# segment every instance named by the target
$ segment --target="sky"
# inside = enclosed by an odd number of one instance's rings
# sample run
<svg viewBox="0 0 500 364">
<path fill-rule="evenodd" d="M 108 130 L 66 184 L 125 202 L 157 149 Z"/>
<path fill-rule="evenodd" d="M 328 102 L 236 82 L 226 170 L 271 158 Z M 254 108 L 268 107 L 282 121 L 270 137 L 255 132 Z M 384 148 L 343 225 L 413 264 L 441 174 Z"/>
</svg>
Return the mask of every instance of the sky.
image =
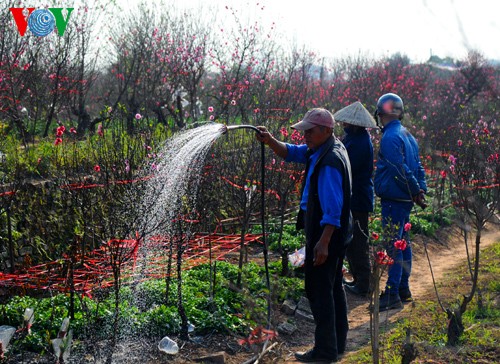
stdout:
<svg viewBox="0 0 500 364">
<path fill-rule="evenodd" d="M 367 55 L 376 57 L 390 55 L 399 52 L 406 55 L 414 62 L 426 62 L 431 55 L 461 59 L 466 57 L 468 50 L 478 50 L 488 59 L 500 60 L 500 0 L 300 0 L 179 0 L 174 2 L 176 6 L 194 6 L 201 1 L 205 5 L 210 4 L 219 14 L 224 14 L 225 6 L 231 6 L 250 17 L 261 16 L 263 22 L 276 23 L 276 30 L 284 35 L 283 40 L 304 44 L 323 56 L 337 58 L 349 55 Z"/>
</svg>

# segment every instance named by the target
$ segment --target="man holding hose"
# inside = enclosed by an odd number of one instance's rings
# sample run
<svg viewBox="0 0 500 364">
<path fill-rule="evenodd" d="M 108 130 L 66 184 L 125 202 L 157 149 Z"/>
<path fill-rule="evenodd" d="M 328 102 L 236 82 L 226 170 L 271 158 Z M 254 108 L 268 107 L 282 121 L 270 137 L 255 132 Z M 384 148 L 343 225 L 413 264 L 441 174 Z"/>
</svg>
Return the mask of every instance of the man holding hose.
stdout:
<svg viewBox="0 0 500 364">
<path fill-rule="evenodd" d="M 346 247 L 352 239 L 352 219 L 350 211 L 351 185 L 351 168 L 346 149 L 333 133 L 334 117 L 327 109 L 315 108 L 308 111 L 302 120 L 290 127 L 304 132 L 306 145 L 288 144 L 277 140 L 263 126 L 257 128 L 262 132 L 257 134 L 257 139 L 270 147 L 275 153 L 286 161 L 306 164 L 297 227 L 305 229 L 306 240 L 305 275 L 305 289 L 315 321 L 315 343 L 313 348 L 303 353 L 295 353 L 296 359 L 302 362 L 335 362 L 345 350 L 348 327 L 346 297 L 342 282 L 342 268 Z"/>
</svg>

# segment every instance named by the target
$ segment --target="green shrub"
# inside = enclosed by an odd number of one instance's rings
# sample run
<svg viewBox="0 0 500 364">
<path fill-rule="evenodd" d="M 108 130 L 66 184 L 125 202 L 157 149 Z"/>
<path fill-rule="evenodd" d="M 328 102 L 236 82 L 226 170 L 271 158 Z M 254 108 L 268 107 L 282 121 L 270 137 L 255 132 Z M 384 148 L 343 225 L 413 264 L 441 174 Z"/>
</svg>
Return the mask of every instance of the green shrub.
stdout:
<svg viewBox="0 0 500 364">
<path fill-rule="evenodd" d="M 285 252 L 292 252 L 300 248 L 305 245 L 305 238 L 303 230 L 297 230 L 294 224 L 284 224 L 283 227 L 281 241 L 279 240 L 280 234 L 280 223 L 269 223 L 267 227 L 267 240 L 268 246 L 271 251 L 280 252 L 280 243 L 281 245 L 281 249 Z M 257 225 L 252 228 L 251 232 L 255 234 L 262 234 L 262 229 L 260 225 Z"/>
</svg>

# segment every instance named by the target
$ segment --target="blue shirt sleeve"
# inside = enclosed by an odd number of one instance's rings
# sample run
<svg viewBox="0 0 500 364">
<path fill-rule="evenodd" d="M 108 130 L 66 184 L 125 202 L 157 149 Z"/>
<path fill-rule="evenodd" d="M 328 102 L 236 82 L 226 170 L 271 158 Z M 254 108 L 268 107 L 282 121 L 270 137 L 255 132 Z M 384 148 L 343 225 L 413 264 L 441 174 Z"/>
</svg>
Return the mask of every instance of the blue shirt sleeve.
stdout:
<svg viewBox="0 0 500 364">
<path fill-rule="evenodd" d="M 307 161 L 306 155 L 307 149 L 308 149 L 306 144 L 298 145 L 290 144 L 286 143 L 287 151 L 287 156 L 285 159 L 286 162 L 293 162 L 305 164 Z"/>
<path fill-rule="evenodd" d="M 319 171 L 318 182 L 318 190 L 320 203 L 323 214 L 322 220 L 320 222 L 321 227 L 328 224 L 340 228 L 340 221 L 343 203 L 342 175 L 337 169 L 331 166 L 325 166 Z"/>
</svg>

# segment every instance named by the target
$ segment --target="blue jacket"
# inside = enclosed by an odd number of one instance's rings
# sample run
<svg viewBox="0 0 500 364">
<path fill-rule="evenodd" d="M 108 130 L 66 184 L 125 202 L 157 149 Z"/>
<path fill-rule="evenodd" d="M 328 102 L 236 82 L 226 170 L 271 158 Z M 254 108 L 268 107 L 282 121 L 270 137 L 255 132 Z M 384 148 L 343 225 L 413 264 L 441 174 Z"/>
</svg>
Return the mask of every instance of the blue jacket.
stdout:
<svg viewBox="0 0 500 364">
<path fill-rule="evenodd" d="M 343 129 L 346 133 L 342 141 L 346 148 L 348 153 L 351 166 L 352 178 L 352 186 L 351 211 L 360 212 L 372 212 L 374 207 L 374 186 L 372 178 L 373 172 L 373 155 L 374 157 L 373 146 L 368 131 L 364 128 L 355 129 L 351 127 L 347 127 Z"/>
<path fill-rule="evenodd" d="M 396 119 L 387 124 L 382 130 L 383 134 L 380 144 L 374 180 L 375 188 L 375 193 L 382 199 L 401 201 L 412 201 L 412 197 L 417 195 L 420 190 L 427 191 L 425 176 L 425 172 L 420 162 L 418 145 L 415 139 L 406 128 L 402 126 L 400 120 Z"/>
</svg>

